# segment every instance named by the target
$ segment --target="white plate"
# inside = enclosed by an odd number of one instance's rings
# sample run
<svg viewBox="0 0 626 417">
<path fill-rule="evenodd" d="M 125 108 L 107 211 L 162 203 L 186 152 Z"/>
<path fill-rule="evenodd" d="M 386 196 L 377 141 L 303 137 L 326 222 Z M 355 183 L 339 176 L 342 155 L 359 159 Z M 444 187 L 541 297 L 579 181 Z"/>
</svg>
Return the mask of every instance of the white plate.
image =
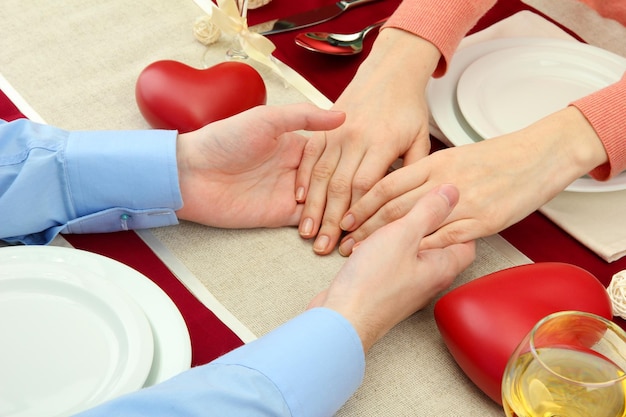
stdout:
<svg viewBox="0 0 626 417">
<path fill-rule="evenodd" d="M 98 271 L 92 271 L 54 257 L 32 256 L 32 252 L 21 247 L 0 248 L 0 332 L 2 339 L 0 346 L 0 416 L 63 416 L 89 408 L 106 400 L 142 387 L 149 373 L 152 364 L 154 343 L 149 323 L 140 307 L 119 287 L 99 277 Z"/>
<path fill-rule="evenodd" d="M 428 86 L 428 101 L 432 116 L 440 130 L 453 145 L 460 146 L 474 143 L 483 140 L 481 136 L 469 125 L 459 107 L 457 99 L 457 85 L 464 72 L 472 63 L 486 55 L 509 48 L 522 46 L 567 48 L 592 47 L 573 41 L 555 39 L 514 37 L 483 42 L 466 47 L 460 50 L 453 56 L 446 75 L 437 79 L 431 79 Z M 607 181 L 597 181 L 587 177 L 583 177 L 573 182 L 566 190 L 580 192 L 601 192 L 616 191 L 626 189 L 626 171 Z M 606 51 L 595 48 L 599 54 L 612 56 L 623 59 Z"/>
<path fill-rule="evenodd" d="M 191 367 L 191 345 L 190 336 L 184 319 L 175 304 L 163 290 L 151 280 L 132 268 L 113 259 L 89 252 L 75 249 L 49 246 L 27 246 L 20 249 L 28 251 L 35 259 L 52 257 L 81 267 L 87 270 L 98 271 L 99 276 L 117 285 L 129 294 L 143 310 L 150 324 L 154 340 L 154 347 L 153 364 L 144 386 L 150 386 L 163 381 Z"/>
<path fill-rule="evenodd" d="M 152 367 L 144 386 L 150 386 L 163 381 L 191 367 L 191 345 L 190 336 L 184 319 L 175 304 L 163 290 L 151 280 L 132 268 L 115 260 L 86 251 L 57 247 L 29 247 L 30 250 L 55 251 L 56 256 L 65 258 L 67 261 L 80 262 L 85 268 L 89 267 L 101 269 L 103 277 L 125 290 L 143 310 L 150 324 L 154 339 L 154 355 Z"/>
<path fill-rule="evenodd" d="M 185 323 L 179 311 L 169 297 L 153 282 L 135 270 L 127 266 L 109 258 L 88 252 L 69 248 L 32 246 L 21 247 L 0 248 L 0 271 L 4 271 L 4 265 L 11 252 L 16 256 L 28 259 L 34 264 L 56 261 L 63 265 L 71 265 L 98 277 L 98 279 L 118 286 L 129 295 L 145 314 L 152 330 L 154 342 L 154 350 L 151 368 L 143 386 L 149 386 L 169 378 L 189 368 L 191 363 L 191 345 L 188 331 Z M 2 406 L 2 400 L 0 400 L 0 411 Z M 0 395 L 4 392 L 0 388 Z M 53 269 L 63 268 L 57 266 Z"/>
<path fill-rule="evenodd" d="M 466 68 L 459 79 L 457 86 L 457 102 L 462 113 L 469 125 L 483 138 L 495 137 L 521 129 L 556 111 L 565 107 L 570 103 L 618 81 L 626 70 L 626 59 L 585 44 L 564 41 L 561 45 L 529 45 L 511 47 L 490 53 L 476 60 Z"/>
</svg>

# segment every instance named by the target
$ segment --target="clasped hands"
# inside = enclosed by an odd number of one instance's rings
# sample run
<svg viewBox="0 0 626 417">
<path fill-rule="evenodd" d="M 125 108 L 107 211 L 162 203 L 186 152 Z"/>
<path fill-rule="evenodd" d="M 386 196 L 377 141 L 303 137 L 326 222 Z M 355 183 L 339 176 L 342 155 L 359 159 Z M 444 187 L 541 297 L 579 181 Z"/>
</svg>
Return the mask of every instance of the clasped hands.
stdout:
<svg viewBox="0 0 626 417">
<path fill-rule="evenodd" d="M 356 146 L 360 141 L 331 142 L 333 134 L 350 131 L 351 127 L 345 112 L 322 110 L 308 103 L 280 107 L 260 106 L 233 117 L 213 123 L 193 132 L 179 135 L 177 142 L 177 162 L 183 206 L 177 213 L 179 218 L 217 227 L 240 228 L 299 225 L 302 234 L 304 221 L 315 211 L 324 218 L 319 234 L 335 229 L 336 234 L 326 240 L 321 254 L 332 252 L 343 228 L 349 232 L 340 243 L 340 252 L 350 256 L 328 288 L 311 302 L 311 307 L 320 306 L 336 310 L 349 320 L 360 335 L 365 351 L 396 324 L 425 305 L 474 260 L 474 239 L 495 232 L 524 216 L 564 188 L 573 179 L 601 163 L 606 156 L 601 145 L 584 146 L 594 134 L 577 109 L 570 107 L 520 132 L 470 145 L 442 150 L 422 157 L 425 148 L 419 138 L 428 137 L 426 128 L 419 127 L 411 137 L 416 140 L 401 141 L 386 133 L 401 125 L 381 126 L 378 131 L 371 129 L 371 140 L 364 149 Z M 352 186 L 356 177 L 346 174 L 344 188 L 335 189 L 339 209 L 333 223 L 328 222 L 331 200 L 326 201 L 328 183 L 322 185 L 322 192 L 317 195 L 309 189 L 301 190 L 308 172 L 316 172 L 315 163 L 320 154 L 312 151 L 321 145 L 337 158 L 332 163 L 350 163 L 349 151 L 365 149 L 364 157 L 356 159 L 363 178 L 368 178 L 365 161 L 377 168 L 371 178 L 371 189 L 356 187 L 363 195 L 357 199 Z M 404 153 L 405 166 L 385 176 L 385 154 L 389 164 Z M 342 169 L 340 164 L 325 175 L 313 176 L 311 182 L 332 178 Z M 298 132 L 303 130 L 318 132 L 310 139 Z"/>
<path fill-rule="evenodd" d="M 296 131 L 304 130 L 321 131 L 333 130 L 344 122 L 346 113 L 323 110 L 306 103 L 282 107 L 259 106 L 233 117 L 210 124 L 196 131 L 179 135 L 177 142 L 177 161 L 183 206 L 177 213 L 179 218 L 217 227 L 239 228 L 252 227 L 275 227 L 299 224 L 304 204 L 294 199 L 294 186 L 307 138 Z M 459 200 L 458 190 L 453 185 L 442 185 L 427 193 L 406 215 L 376 231 L 355 250 L 327 289 L 310 302 L 309 307 L 324 307 L 336 310 L 352 323 L 360 337 L 365 351 L 395 325 L 428 303 L 435 295 L 448 286 L 457 275 L 474 260 L 474 243 L 459 244 L 430 250 L 418 250 L 421 239 L 436 230 Z"/>
</svg>

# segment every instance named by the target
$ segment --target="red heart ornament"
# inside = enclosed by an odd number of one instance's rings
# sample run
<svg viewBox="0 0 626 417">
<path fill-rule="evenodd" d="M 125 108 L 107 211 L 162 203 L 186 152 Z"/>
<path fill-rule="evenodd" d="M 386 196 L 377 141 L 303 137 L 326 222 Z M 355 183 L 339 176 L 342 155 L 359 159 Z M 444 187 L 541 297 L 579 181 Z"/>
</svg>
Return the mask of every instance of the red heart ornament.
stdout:
<svg viewBox="0 0 626 417">
<path fill-rule="evenodd" d="M 181 133 L 192 131 L 212 122 L 229 117 L 256 106 L 266 103 L 267 96 L 265 84 L 259 73 L 252 67 L 244 63 L 232 61 L 224 62 L 206 69 L 196 69 L 176 61 L 165 60 L 152 63 L 142 71 L 137 80 L 135 92 L 137 104 L 143 116 L 150 125 L 155 128 L 177 130 Z"/>
<path fill-rule="evenodd" d="M 574 265 L 559 263 L 537 263 L 510 268 L 490 274 L 453 289 L 438 300 L 434 307 L 435 320 L 445 343 L 456 362 L 472 381 L 494 401 L 501 404 L 501 382 L 507 361 L 523 338 L 541 318 L 558 311 L 573 310 L 589 312 L 611 319 L 612 315 L 611 301 L 605 288 L 591 273 Z"/>
</svg>

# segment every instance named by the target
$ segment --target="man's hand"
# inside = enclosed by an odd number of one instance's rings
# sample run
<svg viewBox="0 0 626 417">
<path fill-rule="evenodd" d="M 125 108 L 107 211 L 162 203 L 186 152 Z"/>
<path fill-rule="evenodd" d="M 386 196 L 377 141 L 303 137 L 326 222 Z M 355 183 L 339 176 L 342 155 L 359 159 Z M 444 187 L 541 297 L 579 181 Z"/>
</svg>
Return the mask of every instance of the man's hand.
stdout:
<svg viewBox="0 0 626 417">
<path fill-rule="evenodd" d="M 426 194 L 405 216 L 379 229 L 353 249 L 352 254 L 326 291 L 322 292 L 310 303 L 309 307 L 321 306 L 336 310 L 349 320 L 358 332 L 366 351 L 395 325 L 426 305 L 441 291 L 447 288 L 458 274 L 472 263 L 475 255 L 474 242 L 454 245 L 443 249 L 419 250 L 421 240 L 439 227 L 442 221 L 449 215 L 459 198 L 458 190 L 450 185 L 443 185 Z"/>
<path fill-rule="evenodd" d="M 184 206 L 176 213 L 180 218 L 211 226 L 233 228 L 274 227 L 298 224 L 303 206 L 295 200 L 294 194 L 296 174 L 307 138 L 295 131 L 302 130 L 327 130 L 336 128 L 344 121 L 345 115 L 340 112 L 323 110 L 308 104 L 300 104 L 278 107 L 260 106 L 227 119 L 212 123 L 196 131 L 179 135 L 177 143 L 177 157 L 180 187 Z"/>
</svg>

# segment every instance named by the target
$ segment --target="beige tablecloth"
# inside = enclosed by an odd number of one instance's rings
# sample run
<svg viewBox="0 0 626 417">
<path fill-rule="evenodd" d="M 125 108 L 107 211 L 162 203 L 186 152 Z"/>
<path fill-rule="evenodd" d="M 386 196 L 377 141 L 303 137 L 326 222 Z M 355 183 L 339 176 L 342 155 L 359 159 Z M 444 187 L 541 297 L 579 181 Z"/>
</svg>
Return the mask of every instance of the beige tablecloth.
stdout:
<svg viewBox="0 0 626 417">
<path fill-rule="evenodd" d="M 162 59 L 175 59 L 200 68 L 206 48 L 194 40 L 191 29 L 194 20 L 202 12 L 192 0 L 170 1 L 165 0 L 109 1 L 81 0 L 4 0 L 0 23 L 0 72 L 46 122 L 68 129 L 115 129 L 148 128 L 135 106 L 134 86 L 137 75 L 151 62 Z M 313 254 L 310 243 L 299 238 L 295 229 L 255 230 L 218 230 L 184 222 L 176 226 L 141 233 L 169 263 L 182 280 L 208 304 L 220 304 L 225 309 L 227 318 L 240 325 L 246 339 L 263 334 L 302 311 L 309 299 L 329 282 L 344 260 L 337 255 L 319 257 Z M 370 351 L 365 383 L 340 412 L 342 416 L 501 416 L 501 409 L 475 388 L 454 363 L 438 335 L 430 306 L 402 323 Z M 503 268 L 526 262 L 526 258 L 498 237 L 478 241 L 478 256 L 474 265 L 461 275 L 455 285 Z M 270 104 L 298 102 L 311 98 L 265 73 Z M 226 43 L 213 46 L 216 62 L 222 59 Z"/>
</svg>

